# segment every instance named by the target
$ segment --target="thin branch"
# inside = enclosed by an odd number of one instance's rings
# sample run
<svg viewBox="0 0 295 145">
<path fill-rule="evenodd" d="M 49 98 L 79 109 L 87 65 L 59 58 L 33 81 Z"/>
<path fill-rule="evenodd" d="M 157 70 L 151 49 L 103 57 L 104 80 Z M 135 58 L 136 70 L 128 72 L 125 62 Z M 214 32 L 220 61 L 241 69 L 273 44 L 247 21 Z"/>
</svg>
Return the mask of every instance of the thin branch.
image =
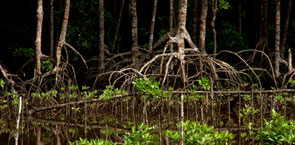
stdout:
<svg viewBox="0 0 295 145">
<path fill-rule="evenodd" d="M 3 67 L 2 66 L 0 63 L 0 70 L 3 76 L 8 82 L 12 84 L 13 87 L 15 84 L 15 82 L 11 79 L 8 78 L 8 76 L 12 75 L 6 72 L 8 71 Z"/>
<path fill-rule="evenodd" d="M 65 45 L 70 48 L 81 58 L 87 69 L 88 69 L 88 67 L 87 63 L 81 54 L 72 46 L 66 42 L 64 42 L 64 46 Z"/>
</svg>

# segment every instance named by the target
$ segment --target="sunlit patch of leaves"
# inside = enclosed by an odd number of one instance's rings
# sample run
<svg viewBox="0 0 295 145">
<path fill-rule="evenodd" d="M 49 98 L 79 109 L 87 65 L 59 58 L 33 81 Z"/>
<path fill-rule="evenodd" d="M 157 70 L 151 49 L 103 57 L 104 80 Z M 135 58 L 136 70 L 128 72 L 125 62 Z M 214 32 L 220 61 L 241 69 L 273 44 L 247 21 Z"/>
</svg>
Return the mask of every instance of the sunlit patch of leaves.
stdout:
<svg viewBox="0 0 295 145">
<path fill-rule="evenodd" d="M 146 125 L 142 123 L 143 124 L 138 125 L 136 130 L 134 126 L 133 125 L 131 133 L 128 133 L 125 135 L 124 136 L 125 145 L 146 145 L 151 144 L 155 145 L 159 144 L 159 140 L 158 142 L 156 135 L 151 134 L 151 131 L 156 127 L 149 127 Z"/>
<path fill-rule="evenodd" d="M 267 145 L 280 144 L 288 143 L 289 144 L 294 144 L 295 142 L 295 125 L 294 121 L 286 122 L 284 116 L 282 116 L 274 110 L 272 110 L 272 116 L 271 120 L 268 120 L 264 119 L 264 126 L 257 129 L 253 128 L 253 124 L 251 123 L 248 124 L 248 129 L 249 129 L 248 133 L 242 133 L 241 137 L 246 139 L 244 140 L 252 140 L 254 139 L 262 143 Z"/>
<path fill-rule="evenodd" d="M 145 97 L 152 97 L 156 99 L 160 99 L 163 95 L 164 96 L 164 93 L 162 89 L 161 91 L 159 84 L 160 86 L 160 82 L 157 82 L 153 77 L 149 78 L 145 76 L 142 78 L 137 78 L 135 82 L 132 82 L 133 85 L 135 85 L 136 89 L 140 91 L 141 92 L 146 94 Z M 169 95 L 167 94 L 165 94 L 165 95 Z"/>
<path fill-rule="evenodd" d="M 118 88 L 114 88 L 111 86 L 106 86 L 106 89 L 104 89 L 102 94 L 98 96 L 100 97 L 98 98 L 101 98 L 105 100 L 109 100 L 113 98 L 114 96 L 119 95 L 126 93 L 126 91 L 117 89 Z"/>
<path fill-rule="evenodd" d="M 84 138 L 84 139 L 82 138 L 78 138 L 80 139 L 73 142 L 69 142 L 70 145 L 116 145 L 116 143 L 111 142 L 111 141 L 99 139 L 90 139 Z"/>
<path fill-rule="evenodd" d="M 183 126 L 184 133 L 183 138 L 183 143 L 187 145 L 206 144 L 229 144 L 229 141 L 233 139 L 234 139 L 235 136 L 227 131 L 224 132 L 214 131 L 214 127 L 213 126 L 209 126 L 206 124 L 202 124 L 191 121 L 189 121 L 189 120 L 185 122 Z M 166 132 L 166 136 L 172 139 L 175 143 L 179 143 L 180 141 L 180 132 L 176 130 L 167 130 Z M 177 124 L 177 128 L 179 129 L 181 128 L 181 124 Z"/>
</svg>

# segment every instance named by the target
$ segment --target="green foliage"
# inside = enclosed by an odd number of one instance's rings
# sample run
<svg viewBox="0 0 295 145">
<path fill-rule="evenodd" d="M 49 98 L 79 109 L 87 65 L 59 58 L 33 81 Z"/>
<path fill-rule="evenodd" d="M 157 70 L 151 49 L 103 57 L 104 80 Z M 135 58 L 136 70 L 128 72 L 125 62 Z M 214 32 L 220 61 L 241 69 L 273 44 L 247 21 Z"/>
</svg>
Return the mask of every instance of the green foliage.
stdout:
<svg viewBox="0 0 295 145">
<path fill-rule="evenodd" d="M 41 62 L 42 64 L 42 70 L 48 71 L 52 69 L 52 64 L 50 60 L 45 60 Z"/>
<path fill-rule="evenodd" d="M 292 79 L 288 81 L 290 82 L 288 83 L 295 84 L 295 80 Z"/>
<path fill-rule="evenodd" d="M 125 143 L 123 144 L 128 145 L 145 145 L 152 144 L 154 145 L 159 144 L 159 141 L 156 140 L 156 136 L 151 134 L 151 131 L 155 128 L 153 127 L 149 127 L 142 123 L 143 124 L 138 125 L 137 129 L 136 131 L 135 127 L 132 127 L 132 131 L 131 133 L 127 133 L 124 137 Z"/>
<path fill-rule="evenodd" d="M 151 132 L 154 128 L 155 127 L 149 127 L 143 124 L 143 123 L 139 125 L 138 124 L 137 129 L 137 131 L 133 125 L 132 130 L 132 132 L 125 135 L 124 136 L 125 145 L 147 145 L 151 144 L 155 145 L 160 144 L 156 135 L 152 135 Z M 116 143 L 112 143 L 111 141 L 98 139 L 90 139 L 92 140 L 87 139 L 79 138 L 80 139 L 73 142 L 69 142 L 70 145 L 116 145 Z M 102 133 L 105 134 L 111 134 L 114 132 L 110 130 L 102 130 Z"/>
<path fill-rule="evenodd" d="M 95 57 L 92 52 L 96 51 L 98 43 L 99 30 L 98 9 L 98 1 L 94 0 L 89 0 L 85 1 L 74 1 L 71 4 L 71 15 L 73 16 L 69 22 L 67 34 L 67 38 L 70 44 L 76 48 L 84 57 L 88 58 Z M 113 13 L 110 12 L 106 6 L 104 12 L 104 17 L 105 27 L 105 40 L 113 40 L 115 31 L 116 33 L 117 19 L 113 18 Z M 106 41 L 105 44 L 109 46 L 110 51 L 115 50 L 112 45 L 113 41 Z M 73 52 L 69 51 L 70 54 L 73 53 L 71 60 L 76 61 L 80 59 Z M 117 44 L 119 46 L 121 42 L 121 33 L 118 33 Z"/>
<path fill-rule="evenodd" d="M 19 47 L 18 48 L 14 48 L 13 51 L 13 56 L 16 57 L 22 56 L 25 57 L 30 58 L 34 56 L 35 54 L 35 49 L 31 48 L 27 48 Z"/>
<path fill-rule="evenodd" d="M 196 101 L 201 100 L 205 98 L 205 95 L 202 95 L 196 92 L 197 88 L 197 86 L 195 85 L 191 86 L 194 88 L 190 90 L 189 91 L 189 96 L 186 96 L 190 98 L 188 99 L 195 100 Z"/>
<path fill-rule="evenodd" d="M 91 87 L 86 86 L 82 86 L 82 90 L 85 91 L 89 89 Z"/>
<path fill-rule="evenodd" d="M 9 91 L 11 92 L 6 92 L 5 95 L 6 97 L 11 98 L 12 101 L 11 101 L 13 105 L 17 105 L 18 107 L 19 101 L 19 95 L 17 91 L 13 90 Z"/>
<path fill-rule="evenodd" d="M 77 99 L 78 98 L 78 94 L 74 92 L 69 95 L 69 99 Z"/>
<path fill-rule="evenodd" d="M 252 123 L 249 123 L 248 126 L 249 131 L 250 132 L 241 134 L 241 137 L 246 139 L 247 140 L 253 140 L 255 139 L 260 142 L 267 145 L 282 144 L 286 143 L 290 144 L 294 144 L 295 142 L 295 126 L 294 121 L 290 121 L 290 122 L 285 121 L 284 116 L 282 116 L 274 110 L 272 110 L 272 119 L 269 121 L 265 119 L 264 121 L 266 125 L 262 128 L 261 126 L 259 129 L 254 129 Z"/>
<path fill-rule="evenodd" d="M 258 140 L 262 140 L 264 144 L 277 144 L 290 143 L 294 144 L 295 142 L 295 129 L 294 122 L 290 122 L 290 123 L 285 121 L 284 116 L 282 116 L 274 110 L 272 110 L 272 120 L 269 121 L 265 120 L 265 126 L 262 131 L 262 129 L 261 128 L 258 132 L 257 137 Z"/>
<path fill-rule="evenodd" d="M 252 107 L 246 104 L 244 108 L 241 109 L 241 114 L 240 115 L 244 122 L 250 121 L 249 120 L 250 116 L 251 116 L 259 112 L 259 110 Z"/>
<path fill-rule="evenodd" d="M 231 9 L 231 7 L 228 1 L 224 0 L 219 0 L 219 4 L 218 7 L 219 9 L 223 9 L 227 10 Z"/>
<path fill-rule="evenodd" d="M 78 90 L 79 88 L 79 86 L 77 85 L 72 85 L 68 88 L 71 90 Z"/>
<path fill-rule="evenodd" d="M 6 109 L 8 107 L 7 102 L 8 101 L 2 98 L 1 99 L 0 104 L 1 102 L 0 109 Z"/>
<path fill-rule="evenodd" d="M 277 94 L 275 97 L 275 101 L 278 102 L 282 103 L 284 100 L 283 94 L 281 93 Z"/>
<path fill-rule="evenodd" d="M 194 122 L 188 121 L 187 120 L 184 124 L 184 130 L 183 143 L 186 145 L 194 145 L 199 144 L 197 145 L 214 144 L 229 144 L 229 141 L 234 138 L 234 135 L 228 132 L 229 131 L 222 132 L 214 131 L 214 127 L 213 126 L 209 126 L 206 124 L 202 124 Z M 169 130 L 167 131 L 166 132 L 166 136 L 167 136 L 173 140 L 174 142 L 179 143 L 180 139 L 180 132 L 178 131 L 173 130 Z M 178 124 L 177 127 L 179 129 L 181 128 L 180 124 Z"/>
<path fill-rule="evenodd" d="M 69 142 L 70 145 L 116 145 L 116 143 L 112 143 L 111 141 L 99 139 L 91 139 L 89 140 L 85 138 L 86 139 L 80 138 L 78 138 L 80 139 L 73 142 Z"/>
<path fill-rule="evenodd" d="M 132 82 L 135 87 L 141 92 L 146 93 L 147 96 L 150 96 L 154 98 L 159 99 L 164 95 L 162 90 L 161 90 L 159 86 L 160 84 L 160 82 L 155 81 L 155 79 L 151 77 L 152 78 L 147 78 L 145 75 L 144 78 L 137 78 L 135 82 Z"/>
<path fill-rule="evenodd" d="M 5 83 L 6 82 L 1 79 L 0 80 L 0 85 L 3 89 L 4 87 Z"/>
<path fill-rule="evenodd" d="M 190 90 L 189 91 L 189 96 L 184 96 L 187 97 L 192 100 L 199 101 L 197 100 L 201 100 L 205 98 L 205 95 L 198 94 L 196 90 L 199 88 L 195 85 L 192 85 L 192 89 Z M 197 80 L 198 83 L 201 89 L 202 88 L 204 90 L 210 90 L 211 88 L 210 81 L 207 77 L 203 77 L 202 79 Z"/>
<path fill-rule="evenodd" d="M 248 43 L 244 37 L 243 33 L 239 32 L 238 30 L 233 23 L 222 21 L 219 29 L 217 29 L 217 34 L 219 34 L 221 36 L 226 36 L 226 39 L 223 38 L 225 37 L 217 37 L 218 45 L 219 48 L 235 51 L 244 49 L 248 49 Z M 208 48 L 213 48 L 213 42 L 210 42 L 209 46 L 211 46 Z"/>
<path fill-rule="evenodd" d="M 113 89 L 115 88 L 112 88 L 112 86 L 106 86 L 106 89 L 103 90 L 103 93 L 98 97 L 103 99 L 106 100 L 112 99 L 113 96 L 114 98 L 114 96 L 126 93 L 125 91 L 117 89 L 118 88 Z M 93 93 L 95 93 L 94 91 Z"/>
<path fill-rule="evenodd" d="M 78 112 L 80 112 L 80 107 L 73 106 L 72 105 L 71 110 Z"/>
<path fill-rule="evenodd" d="M 118 132 L 120 131 L 116 131 L 111 129 L 101 129 L 100 132 L 101 133 L 107 136 L 111 136 L 112 135 L 120 133 Z M 96 124 L 98 122 L 93 122 L 93 124 Z"/>
<path fill-rule="evenodd" d="M 99 90 L 92 90 L 94 91 L 90 91 L 86 92 L 85 90 L 84 94 L 86 97 L 87 98 L 93 98 L 97 97 L 98 91 Z M 117 92 L 118 92 L 118 91 L 117 90 Z"/>
<path fill-rule="evenodd" d="M 31 93 L 31 96 L 40 100 L 50 100 L 54 97 L 57 96 L 58 92 L 55 90 L 51 90 L 49 91 L 40 93 L 38 92 Z"/>
<path fill-rule="evenodd" d="M 211 86 L 210 85 L 210 80 L 206 77 L 201 78 L 203 79 L 197 80 L 202 89 L 206 90 L 210 90 Z"/>
<path fill-rule="evenodd" d="M 160 29 L 158 33 L 159 36 L 162 37 L 168 33 L 170 31 L 167 29 L 162 28 L 164 29 Z"/>
<path fill-rule="evenodd" d="M 246 141 L 249 140 L 254 140 L 256 136 L 256 135 L 255 131 L 253 127 L 253 123 L 248 123 L 247 129 L 248 127 L 248 133 L 241 133 L 241 138 L 245 139 Z"/>
<path fill-rule="evenodd" d="M 0 120 L 0 131 L 1 135 L 3 133 L 9 133 L 10 132 L 10 128 L 9 130 L 7 123 L 8 124 L 5 120 L 1 119 Z"/>
<path fill-rule="evenodd" d="M 252 99 L 250 94 L 241 94 L 241 97 L 244 99 L 242 100 L 249 101 Z"/>
</svg>

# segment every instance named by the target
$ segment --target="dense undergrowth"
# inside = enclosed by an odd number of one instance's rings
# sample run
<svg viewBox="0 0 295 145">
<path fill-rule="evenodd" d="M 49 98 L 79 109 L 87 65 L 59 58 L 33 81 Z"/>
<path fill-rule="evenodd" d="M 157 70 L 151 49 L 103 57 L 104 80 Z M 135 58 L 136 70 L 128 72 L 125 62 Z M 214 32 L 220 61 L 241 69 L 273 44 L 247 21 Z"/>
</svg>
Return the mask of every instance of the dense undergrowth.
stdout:
<svg viewBox="0 0 295 145">
<path fill-rule="evenodd" d="M 169 87 L 167 91 L 161 87 L 159 82 L 152 78 L 145 77 L 136 79 L 132 84 L 136 90 L 136 94 L 110 86 L 106 86 L 105 90 L 96 90 L 86 86 L 81 87 L 74 85 L 67 88 L 61 88 L 61 90 L 52 90 L 45 92 L 35 92 L 28 94 L 12 90 L 1 95 L 1 106 L 0 110 L 2 116 L 9 115 L 9 113 L 15 114 L 18 108 L 19 96 L 23 96 L 25 106 L 24 111 L 44 106 L 52 106 L 64 103 L 75 102 L 86 100 L 100 99 L 103 104 L 111 104 L 112 108 L 117 107 L 119 111 L 123 107 L 135 109 L 139 112 L 144 109 L 143 114 L 147 113 L 155 114 L 156 111 L 160 114 L 171 109 L 175 115 L 179 109 L 179 96 L 172 93 L 175 88 Z M 250 144 L 282 144 L 286 143 L 291 144 L 295 144 L 295 125 L 294 121 L 287 121 L 293 118 L 285 119 L 286 114 L 283 116 L 276 112 L 292 111 L 292 108 L 286 107 L 295 105 L 294 95 L 290 93 L 279 93 L 267 96 L 277 104 L 272 109 L 269 117 L 266 109 L 271 108 L 270 105 L 264 104 L 265 109 L 261 109 L 260 99 L 259 96 L 254 96 L 250 94 L 241 94 L 241 105 L 229 106 L 237 111 L 230 112 L 239 116 L 242 121 L 239 127 L 248 129 L 240 135 L 243 143 Z M 221 99 L 228 97 L 230 98 L 235 96 L 227 96 L 223 94 L 219 94 L 214 100 L 208 97 L 208 94 L 200 94 L 198 90 L 207 91 L 211 89 L 209 78 L 203 77 L 203 79 L 198 80 L 186 91 L 185 98 L 185 111 L 189 114 L 196 114 L 195 120 L 188 116 L 184 125 L 184 135 L 183 142 L 188 145 L 192 144 L 233 144 L 237 142 L 237 137 L 240 134 L 226 131 L 218 131 L 219 127 L 235 126 L 235 120 L 228 118 L 228 122 L 217 117 L 221 114 L 215 113 L 222 109 Z M 130 133 L 123 134 L 124 144 L 159 144 L 160 138 L 167 137 L 173 143 L 179 143 L 180 139 L 180 124 L 176 123 L 162 131 L 162 136 L 155 130 L 159 130 L 159 126 L 151 121 L 147 124 L 142 123 L 133 125 Z M 78 140 L 69 143 L 72 144 L 84 144 L 88 145 L 95 144 L 117 144 L 111 140 L 81 138 Z M 83 113 L 83 107 L 78 105 L 70 108 L 72 112 L 76 112 Z M 113 100 L 117 96 L 122 97 L 119 103 Z M 147 118 L 143 117 L 143 122 L 148 123 Z M 258 119 L 260 113 L 263 113 L 263 118 Z M 213 119 L 213 115 L 217 118 L 215 123 Z M 137 101 L 137 106 L 133 106 L 135 101 Z M 263 119 L 263 125 L 258 123 Z M 121 103 L 127 105 L 117 105 Z M 242 106 L 238 110 L 237 106 Z M 45 114 L 50 116 L 50 112 Z M 166 122 L 169 124 L 172 122 Z"/>
</svg>

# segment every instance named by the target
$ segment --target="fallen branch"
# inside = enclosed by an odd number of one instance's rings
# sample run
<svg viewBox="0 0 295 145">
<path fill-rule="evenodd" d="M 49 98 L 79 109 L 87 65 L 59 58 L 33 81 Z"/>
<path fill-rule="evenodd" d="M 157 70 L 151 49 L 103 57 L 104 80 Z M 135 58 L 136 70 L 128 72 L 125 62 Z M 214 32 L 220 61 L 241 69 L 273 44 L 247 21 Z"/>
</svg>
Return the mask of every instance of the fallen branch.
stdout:
<svg viewBox="0 0 295 145">
<path fill-rule="evenodd" d="M 39 108 L 29 110 L 24 112 L 24 114 L 31 115 L 38 112 L 54 109 L 65 108 L 63 107 L 77 105 L 85 103 L 93 103 L 97 102 L 106 101 L 106 100 L 102 98 L 97 98 L 99 99 L 85 100 L 84 100 L 72 102 L 61 104 L 51 106 L 47 106 Z M 110 100 L 122 98 L 127 96 L 131 94 L 125 93 L 127 94 L 122 94 L 113 96 Z"/>
</svg>

